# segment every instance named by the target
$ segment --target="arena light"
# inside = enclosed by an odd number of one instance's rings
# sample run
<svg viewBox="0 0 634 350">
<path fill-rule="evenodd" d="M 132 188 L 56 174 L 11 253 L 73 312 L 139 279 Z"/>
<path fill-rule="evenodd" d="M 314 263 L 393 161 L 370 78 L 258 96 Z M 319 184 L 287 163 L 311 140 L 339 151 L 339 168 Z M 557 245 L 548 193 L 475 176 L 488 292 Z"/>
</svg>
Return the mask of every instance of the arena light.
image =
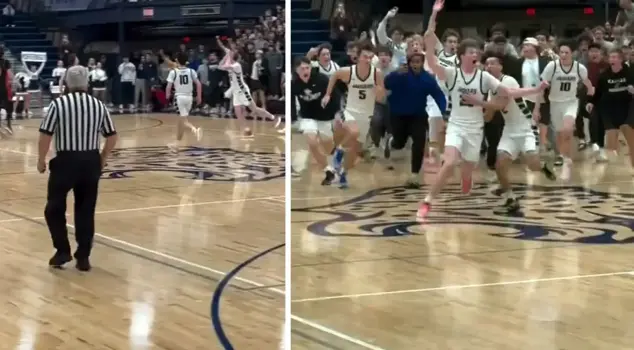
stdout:
<svg viewBox="0 0 634 350">
<path fill-rule="evenodd" d="M 526 14 L 529 16 L 534 16 L 536 15 L 536 11 L 535 8 L 530 8 L 526 9 Z"/>
<path fill-rule="evenodd" d="M 583 13 L 586 15 L 593 15 L 594 13 L 594 9 L 591 7 L 586 7 L 585 9 L 584 7 Z"/>
</svg>

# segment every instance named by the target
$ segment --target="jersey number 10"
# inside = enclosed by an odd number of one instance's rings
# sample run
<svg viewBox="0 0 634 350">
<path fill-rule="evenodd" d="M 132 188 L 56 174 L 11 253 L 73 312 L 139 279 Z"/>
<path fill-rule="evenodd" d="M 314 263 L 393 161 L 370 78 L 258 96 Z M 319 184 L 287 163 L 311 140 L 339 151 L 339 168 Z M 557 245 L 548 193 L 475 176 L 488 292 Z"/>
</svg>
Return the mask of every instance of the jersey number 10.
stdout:
<svg viewBox="0 0 634 350">
<path fill-rule="evenodd" d="M 189 82 L 189 77 L 186 75 L 180 75 L 179 77 L 180 85 L 187 85 Z"/>
<path fill-rule="evenodd" d="M 571 87 L 571 83 L 569 82 L 561 82 L 560 85 L 560 91 L 570 91 Z"/>
</svg>

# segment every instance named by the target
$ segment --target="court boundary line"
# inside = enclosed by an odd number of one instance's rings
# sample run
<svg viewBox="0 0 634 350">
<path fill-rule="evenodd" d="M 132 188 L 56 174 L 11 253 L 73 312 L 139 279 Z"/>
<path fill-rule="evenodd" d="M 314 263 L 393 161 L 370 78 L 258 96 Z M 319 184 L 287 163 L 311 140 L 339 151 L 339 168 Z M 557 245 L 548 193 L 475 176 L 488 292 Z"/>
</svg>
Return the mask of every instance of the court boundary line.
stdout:
<svg viewBox="0 0 634 350">
<path fill-rule="evenodd" d="M 239 199 L 224 200 L 201 202 L 185 203 L 166 205 L 142 207 L 119 209 L 96 211 L 95 214 L 104 214 L 128 212 L 162 209 L 189 207 L 201 206 L 205 205 L 234 203 L 256 201 L 273 201 L 276 199 L 282 198 L 285 196 L 270 196 L 268 197 L 255 197 Z M 25 221 L 26 219 L 19 217 L 12 219 L 6 219 L 0 220 L 0 224 L 3 223 Z M 45 219 L 44 215 L 39 217 L 28 217 L 32 220 L 40 220 Z M 65 217 L 70 217 L 71 215 L 67 213 Z"/>
<path fill-rule="evenodd" d="M 365 297 L 393 295 L 430 292 L 436 291 L 468 289 L 525 284 L 546 282 L 572 280 L 619 276 L 630 275 L 634 275 L 634 270 L 626 271 L 591 274 L 582 274 L 567 276 L 563 276 L 543 278 L 509 281 L 504 281 L 487 283 L 458 285 L 451 285 L 414 289 L 400 290 L 380 292 L 351 294 L 334 296 L 316 297 L 291 300 L 291 303 L 300 303 L 322 301 L 341 299 L 353 299 Z"/>
<path fill-rule="evenodd" d="M 336 337 L 354 344 L 361 347 L 372 350 L 387 350 L 377 346 L 366 342 L 330 328 L 290 313 L 290 319 L 315 329 L 324 333 L 329 334 Z"/>
</svg>

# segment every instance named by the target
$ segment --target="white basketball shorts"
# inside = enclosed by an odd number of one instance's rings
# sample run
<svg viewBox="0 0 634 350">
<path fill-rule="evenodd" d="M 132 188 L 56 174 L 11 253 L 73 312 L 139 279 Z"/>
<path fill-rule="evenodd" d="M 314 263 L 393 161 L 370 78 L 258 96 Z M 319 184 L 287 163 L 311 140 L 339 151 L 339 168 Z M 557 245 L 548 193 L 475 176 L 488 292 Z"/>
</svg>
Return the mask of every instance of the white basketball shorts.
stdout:
<svg viewBox="0 0 634 350">
<path fill-rule="evenodd" d="M 310 119 L 302 119 L 298 121 L 299 125 L 299 130 L 304 134 L 315 134 L 321 137 L 331 139 L 333 136 L 333 121 L 322 121 Z"/>
<path fill-rule="evenodd" d="M 455 147 L 460 153 L 461 157 L 464 161 L 476 163 L 480 161 L 480 153 L 483 137 L 483 129 L 475 130 L 467 130 L 466 128 L 455 125 L 450 119 L 447 125 L 445 141 L 445 147 Z"/>
<path fill-rule="evenodd" d="M 191 110 L 193 102 L 193 96 L 189 95 L 176 95 L 175 98 L 178 111 L 181 117 L 185 117 L 189 116 L 189 113 Z"/>
<path fill-rule="evenodd" d="M 579 105 L 579 103 L 577 99 L 574 100 L 561 102 L 553 101 L 550 102 L 550 112 L 551 122 L 555 131 L 561 131 L 564 126 L 564 122 L 566 118 L 574 120 L 577 116 Z"/>
<path fill-rule="evenodd" d="M 246 88 L 242 89 L 236 88 L 232 88 L 233 90 L 233 106 L 249 106 L 251 105 L 253 100 L 249 90 Z"/>
<path fill-rule="evenodd" d="M 499 152 L 504 152 L 509 154 L 514 161 L 520 154 L 534 153 L 537 152 L 536 138 L 532 130 L 529 130 L 524 132 L 503 132 L 497 150 Z"/>
<path fill-rule="evenodd" d="M 359 135 L 357 139 L 360 143 L 365 144 L 367 136 L 369 131 L 371 118 L 372 114 L 365 116 L 356 115 L 356 113 L 351 113 L 348 111 L 344 110 L 344 123 L 349 123 L 353 122 L 357 124 L 359 131 Z"/>
<path fill-rule="evenodd" d="M 430 96 L 427 97 L 427 102 L 426 111 L 430 119 L 435 118 L 442 118 L 442 114 L 434 99 Z"/>
</svg>

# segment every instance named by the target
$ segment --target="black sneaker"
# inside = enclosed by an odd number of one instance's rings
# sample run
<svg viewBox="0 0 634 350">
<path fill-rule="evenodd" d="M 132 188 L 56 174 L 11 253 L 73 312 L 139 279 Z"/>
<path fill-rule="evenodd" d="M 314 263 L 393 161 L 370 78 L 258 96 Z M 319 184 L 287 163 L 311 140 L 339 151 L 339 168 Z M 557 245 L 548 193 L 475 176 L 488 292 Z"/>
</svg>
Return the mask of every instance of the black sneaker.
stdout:
<svg viewBox="0 0 634 350">
<path fill-rule="evenodd" d="M 541 171 L 545 176 L 548 179 L 552 181 L 556 180 L 556 176 L 553 170 L 549 167 L 547 163 L 544 163 L 542 167 Z"/>
<path fill-rule="evenodd" d="M 563 164 L 563 157 L 561 156 L 557 156 L 557 157 L 553 164 L 556 166 L 562 166 Z"/>
<path fill-rule="evenodd" d="M 63 265 L 73 260 L 69 253 L 62 253 L 58 251 L 49 260 L 49 266 L 51 267 L 60 269 L 63 268 Z"/>
<path fill-rule="evenodd" d="M 411 189 L 420 189 L 420 183 L 417 176 L 412 176 L 406 181 L 405 186 L 406 188 Z"/>
<path fill-rule="evenodd" d="M 498 186 L 499 187 L 497 187 L 491 191 L 492 194 L 496 196 L 500 197 L 505 193 L 504 189 Z"/>
<path fill-rule="evenodd" d="M 86 272 L 91 270 L 91 265 L 89 261 L 89 258 L 76 258 L 76 269 L 78 269 L 80 271 Z"/>
<path fill-rule="evenodd" d="M 493 210 L 494 213 L 500 215 L 506 215 L 515 213 L 519 210 L 520 206 L 518 200 L 514 198 L 511 198 L 507 199 L 504 205 Z"/>
<path fill-rule="evenodd" d="M 334 172 L 330 170 L 326 170 L 325 173 L 325 177 L 322 181 L 321 184 L 322 186 L 326 186 L 331 185 L 333 180 L 335 179 L 335 174 Z"/>
</svg>

